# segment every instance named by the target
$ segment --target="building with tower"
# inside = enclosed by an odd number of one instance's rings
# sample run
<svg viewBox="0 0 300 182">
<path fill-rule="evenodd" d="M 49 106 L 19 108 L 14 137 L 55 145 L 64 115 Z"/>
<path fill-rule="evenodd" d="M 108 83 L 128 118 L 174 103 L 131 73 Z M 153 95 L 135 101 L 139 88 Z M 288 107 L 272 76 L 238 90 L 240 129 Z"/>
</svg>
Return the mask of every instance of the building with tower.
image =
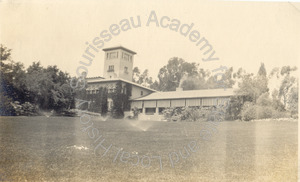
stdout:
<svg viewBox="0 0 300 182">
<path fill-rule="evenodd" d="M 159 120 L 163 119 L 162 111 L 166 108 L 171 107 L 187 107 L 192 106 L 212 107 L 223 103 L 234 95 L 233 89 L 220 89 L 198 90 L 184 91 L 180 88 L 175 91 L 167 92 L 160 92 L 133 82 L 133 70 L 134 56 L 136 52 L 121 46 L 106 48 L 102 50 L 105 52 L 104 63 L 103 77 L 92 77 L 86 78 L 87 83 L 86 93 L 92 98 L 98 94 L 101 87 L 106 88 L 109 96 L 107 99 L 108 111 L 112 111 L 114 103 L 111 95 L 117 91 L 117 86 L 119 83 L 119 94 L 127 94 L 129 97 L 129 107 L 124 107 L 124 112 L 129 111 L 135 108 L 140 110 L 139 119 L 142 120 Z M 90 99 L 93 103 L 94 99 Z"/>
<path fill-rule="evenodd" d="M 111 79 L 121 78 L 128 81 L 132 81 L 133 75 L 133 63 L 135 52 L 121 46 L 116 47 L 108 48 L 102 50 L 105 52 L 104 63 L 104 69 L 103 74 L 104 72 L 104 78 Z"/>
<path fill-rule="evenodd" d="M 152 89 L 138 84 L 132 81 L 133 77 L 133 64 L 135 52 L 131 50 L 121 46 L 106 48 L 102 50 L 105 52 L 104 63 L 103 77 L 92 77 L 86 78 L 88 85 L 86 92 L 89 95 L 94 95 L 99 93 L 99 87 L 103 87 L 107 88 L 109 95 L 110 95 L 116 91 L 117 82 L 121 83 L 122 87 L 123 87 L 122 92 L 126 90 L 125 87 L 129 85 L 131 88 L 131 93 L 125 93 L 130 95 L 130 99 L 134 99 L 142 97 L 150 94 L 156 91 Z M 113 107 L 113 101 L 111 97 L 108 97 L 108 110 L 111 111 Z M 125 110 L 130 111 L 130 108 Z"/>
</svg>

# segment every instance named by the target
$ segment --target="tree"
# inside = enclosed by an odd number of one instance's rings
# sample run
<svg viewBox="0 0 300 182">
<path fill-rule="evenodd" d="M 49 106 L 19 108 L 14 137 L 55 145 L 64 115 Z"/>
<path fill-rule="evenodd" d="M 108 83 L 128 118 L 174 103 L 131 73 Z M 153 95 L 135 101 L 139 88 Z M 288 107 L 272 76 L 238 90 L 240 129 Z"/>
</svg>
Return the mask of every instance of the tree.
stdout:
<svg viewBox="0 0 300 182">
<path fill-rule="evenodd" d="M 140 71 L 138 67 L 135 67 L 133 70 L 133 82 L 134 82 L 146 87 L 151 87 L 153 84 L 153 80 L 151 76 L 150 78 L 148 71 L 149 73 L 148 69 L 144 70 L 145 71 L 141 74 L 140 75 Z"/>
<path fill-rule="evenodd" d="M 24 66 L 20 63 L 16 63 L 12 60 L 11 55 L 11 50 L 6 47 L 2 45 L 0 45 L 0 103 L 1 101 L 0 108 L 0 114 L 3 115 L 14 115 L 15 113 L 11 103 L 15 101 L 19 101 L 23 104 L 27 99 L 28 94 L 25 86 L 24 85 L 24 77 L 25 73 L 24 70 Z"/>
<path fill-rule="evenodd" d="M 198 76 L 193 76 L 186 78 L 182 83 L 180 86 L 184 90 L 192 90 L 207 89 L 206 81 L 205 78 Z"/>
<path fill-rule="evenodd" d="M 266 92 L 260 96 L 257 100 L 257 105 L 267 107 L 267 106 L 271 106 L 272 105 L 272 101 L 269 97 L 269 93 L 267 92 Z"/>
<path fill-rule="evenodd" d="M 30 92 L 31 102 L 37 104 L 41 109 L 48 110 L 54 110 L 59 112 L 64 109 L 69 109 L 74 107 L 74 95 L 70 86 L 70 77 L 68 74 L 61 71 L 55 66 L 49 66 L 46 68 L 42 67 L 39 62 L 37 63 L 34 62 L 27 70 L 26 78 L 25 82 L 28 90 Z"/>
<path fill-rule="evenodd" d="M 283 103 L 286 109 L 288 103 L 288 99 L 291 91 L 293 87 L 296 82 L 296 78 L 294 77 L 289 76 L 291 75 L 286 75 L 281 83 L 279 90 L 279 96 L 280 100 L 281 98 L 283 99 Z"/>
<path fill-rule="evenodd" d="M 235 83 L 235 81 L 233 79 L 233 69 L 231 66 L 230 68 L 226 70 L 224 74 L 222 74 L 221 79 L 217 77 L 220 77 L 216 74 L 212 75 L 207 79 L 206 84 L 207 89 L 227 88 L 232 88 Z"/>
<path fill-rule="evenodd" d="M 66 109 L 75 108 L 74 94 L 70 86 L 70 76 L 57 68 L 57 66 L 48 66 L 47 68 L 43 68 L 39 62 L 35 62 L 25 70 L 23 64 L 18 62 L 14 62 L 11 57 L 11 50 L 7 48 L 0 44 L 0 69 L 0 83 L 1 81 L 0 91 L 1 101 L 6 104 L 1 104 L 1 110 L 5 110 L 6 114 L 8 113 L 7 109 L 3 108 L 11 108 L 11 103 L 16 101 L 23 105 L 26 101 L 32 103 L 42 109 L 60 111 Z M 24 105 L 32 105 L 28 103 Z"/>
<path fill-rule="evenodd" d="M 258 74 L 260 76 L 262 76 L 266 77 L 267 75 L 267 74 L 264 63 L 261 63 L 261 65 L 259 69 Z"/>
<path fill-rule="evenodd" d="M 132 89 L 132 85 L 127 83 L 126 82 L 124 89 L 124 91 L 122 95 L 123 95 L 123 110 L 125 111 L 129 111 L 130 109 L 130 100 Z"/>
<path fill-rule="evenodd" d="M 292 73 L 297 70 L 297 67 L 285 66 L 284 65 L 281 69 L 279 68 L 274 68 L 271 73 L 269 77 L 272 78 L 275 74 L 277 79 L 281 80 L 281 83 L 278 92 L 272 97 L 277 97 L 276 99 L 283 102 L 284 108 L 290 110 L 291 112 L 291 108 L 297 108 L 298 106 L 298 104 L 296 107 L 295 103 L 298 103 L 298 98 L 297 96 L 298 94 L 298 78 L 297 78 L 294 76 L 292 76 Z M 290 103 L 294 103 L 292 105 L 290 108 Z"/>
<path fill-rule="evenodd" d="M 138 83 L 138 82 L 140 79 L 139 80 L 140 76 L 140 71 L 138 67 L 134 67 L 133 72 L 133 82 Z"/>
<path fill-rule="evenodd" d="M 243 101 L 255 102 L 258 97 L 257 91 L 255 87 L 255 82 L 253 76 L 253 74 L 245 74 L 240 76 L 241 78 L 241 82 L 238 83 L 238 87 L 239 87 L 236 92 L 237 92 L 237 95 L 242 95 L 246 96 L 247 99 Z"/>
<path fill-rule="evenodd" d="M 288 99 L 288 110 L 290 110 L 292 115 L 297 114 L 298 112 L 298 82 L 297 80 L 297 85 L 291 89 Z"/>
<path fill-rule="evenodd" d="M 1 79 L 2 93 L 5 94 L 13 100 L 17 100 L 23 103 L 24 102 L 26 101 L 27 97 L 26 97 L 28 93 L 27 94 L 26 88 L 24 82 L 25 73 L 23 64 L 16 62 L 13 61 L 11 57 L 11 49 L 7 49 L 9 48 L 2 46 L 4 45 L 0 45 L 0 55 L 1 59 L 0 61 Z"/>
<path fill-rule="evenodd" d="M 190 90 L 207 89 L 208 87 L 207 82 L 206 80 L 208 76 L 209 78 L 210 72 L 207 70 L 200 68 L 197 75 L 194 75 L 190 76 L 184 75 L 181 80 L 180 83 L 179 87 L 183 88 L 183 90 Z"/>
<path fill-rule="evenodd" d="M 105 86 L 102 90 L 102 95 L 101 110 L 101 115 L 106 115 L 108 111 L 108 99 L 107 101 L 108 97 L 108 91 L 106 87 Z"/>
<path fill-rule="evenodd" d="M 268 84 L 268 79 L 266 75 L 266 70 L 265 72 L 264 64 L 262 63 L 257 75 L 255 76 L 251 73 L 252 74 L 247 73 L 242 69 L 240 68 L 237 73 L 234 74 L 234 77 L 238 78 L 241 80 L 238 84 L 239 89 L 237 90 L 237 94 L 246 96 L 246 98 L 247 100 L 244 101 L 249 101 L 255 103 L 256 103 L 257 99 L 263 94 L 269 91 Z"/>
<path fill-rule="evenodd" d="M 185 75 L 190 76 L 194 76 L 198 74 L 198 68 L 196 63 L 189 63 L 180 58 L 174 57 L 169 60 L 167 65 L 166 65 L 159 70 L 158 77 L 159 81 L 158 88 L 161 91 L 174 91 L 180 84 L 181 78 Z"/>
<path fill-rule="evenodd" d="M 119 119 L 119 118 L 123 118 L 124 117 L 123 104 L 122 89 L 122 85 L 121 81 L 118 81 L 116 84 L 116 88 L 114 93 L 112 95 L 113 104 L 112 113 L 113 117 Z"/>
<path fill-rule="evenodd" d="M 244 96 L 235 95 L 230 98 L 230 101 L 229 106 L 227 110 L 229 118 L 227 118 L 233 120 L 240 119 L 243 117 L 241 115 L 242 109 L 244 102 L 244 98 L 243 98 Z"/>
</svg>

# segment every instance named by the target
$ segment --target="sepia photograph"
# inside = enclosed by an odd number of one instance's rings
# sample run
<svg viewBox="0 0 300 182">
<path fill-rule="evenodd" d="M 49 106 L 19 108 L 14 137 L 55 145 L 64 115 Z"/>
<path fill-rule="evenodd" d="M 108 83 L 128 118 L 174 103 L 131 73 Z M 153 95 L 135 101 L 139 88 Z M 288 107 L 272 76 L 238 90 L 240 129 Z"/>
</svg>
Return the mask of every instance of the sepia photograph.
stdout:
<svg viewBox="0 0 300 182">
<path fill-rule="evenodd" d="M 295 182 L 299 179 L 298 154 L 298 103 L 300 48 L 300 1 L 267 1 L 167 0 L 131 0 L 127 1 L 117 0 L 0 0 L 0 182 L 52 182 L 56 181 L 87 182 L 217 182 Z"/>
</svg>

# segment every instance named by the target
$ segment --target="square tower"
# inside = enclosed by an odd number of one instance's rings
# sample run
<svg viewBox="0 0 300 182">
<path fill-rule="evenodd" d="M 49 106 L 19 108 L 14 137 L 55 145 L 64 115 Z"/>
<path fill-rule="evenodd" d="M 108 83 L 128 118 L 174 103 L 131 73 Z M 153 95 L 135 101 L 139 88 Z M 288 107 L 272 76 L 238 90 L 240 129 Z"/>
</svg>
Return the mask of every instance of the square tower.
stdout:
<svg viewBox="0 0 300 182">
<path fill-rule="evenodd" d="M 105 52 L 104 65 L 104 70 L 103 74 L 104 78 L 108 79 L 113 78 L 121 78 L 130 81 L 132 81 L 133 75 L 133 57 L 136 53 L 135 52 L 121 46 L 116 47 L 106 48 L 102 50 Z"/>
</svg>

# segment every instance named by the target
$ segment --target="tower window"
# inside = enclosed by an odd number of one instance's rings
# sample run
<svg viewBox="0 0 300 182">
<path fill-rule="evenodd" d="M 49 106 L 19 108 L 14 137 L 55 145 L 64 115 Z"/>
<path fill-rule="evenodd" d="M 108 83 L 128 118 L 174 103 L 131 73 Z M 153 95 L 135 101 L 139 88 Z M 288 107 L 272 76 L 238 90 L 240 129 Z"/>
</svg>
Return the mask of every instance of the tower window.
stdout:
<svg viewBox="0 0 300 182">
<path fill-rule="evenodd" d="M 114 72 L 114 65 L 110 65 L 108 69 L 108 72 Z"/>
<path fill-rule="evenodd" d="M 125 61 L 129 61 L 131 56 L 129 54 L 123 53 L 122 54 L 122 59 L 127 60 Z"/>
<path fill-rule="evenodd" d="M 124 67 L 124 73 L 128 74 L 128 67 Z"/>
<path fill-rule="evenodd" d="M 107 59 L 113 59 L 118 58 L 118 52 L 109 52 L 111 53 L 107 53 Z"/>
<path fill-rule="evenodd" d="M 143 96 L 143 91 L 141 91 L 141 96 Z"/>
</svg>

